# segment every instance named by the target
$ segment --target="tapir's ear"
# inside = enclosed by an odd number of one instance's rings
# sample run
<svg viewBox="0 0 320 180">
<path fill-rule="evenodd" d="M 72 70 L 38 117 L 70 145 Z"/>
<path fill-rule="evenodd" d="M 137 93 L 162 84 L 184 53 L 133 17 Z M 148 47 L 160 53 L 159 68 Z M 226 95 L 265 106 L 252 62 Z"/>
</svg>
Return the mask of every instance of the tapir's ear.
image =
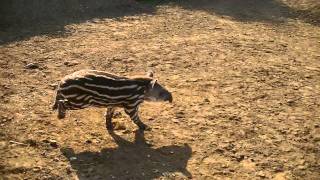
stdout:
<svg viewBox="0 0 320 180">
<path fill-rule="evenodd" d="M 150 69 L 147 73 L 147 77 L 152 78 L 154 77 L 154 72 L 151 70 Z"/>
<path fill-rule="evenodd" d="M 150 89 L 152 89 L 156 83 L 157 81 L 157 79 L 152 79 L 154 80 L 150 81 Z"/>
</svg>

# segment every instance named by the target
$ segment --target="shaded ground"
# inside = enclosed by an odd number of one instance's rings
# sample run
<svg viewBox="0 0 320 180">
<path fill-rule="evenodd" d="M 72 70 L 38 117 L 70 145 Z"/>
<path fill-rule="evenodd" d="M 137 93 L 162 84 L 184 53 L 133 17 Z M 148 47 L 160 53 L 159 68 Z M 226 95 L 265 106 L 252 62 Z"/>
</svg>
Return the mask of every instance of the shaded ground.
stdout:
<svg viewBox="0 0 320 180">
<path fill-rule="evenodd" d="M 80 23 L 88 21 L 94 21 L 94 19 L 109 18 L 117 19 L 122 17 L 142 14 L 143 15 L 152 15 L 156 13 L 158 5 L 164 5 L 177 6 L 184 9 L 204 11 L 208 13 L 221 17 L 227 17 L 237 21 L 252 22 L 258 22 L 281 23 L 285 22 L 289 19 L 299 18 L 299 19 L 317 26 L 320 24 L 320 3 L 315 0 L 285 0 L 281 1 L 277 0 L 249 0 L 245 1 L 239 0 L 232 0 L 226 1 L 222 0 L 178 1 L 173 0 L 153 1 L 149 0 L 136 2 L 132 0 L 95 0 L 89 2 L 85 0 L 73 0 L 69 1 L 59 0 L 46 1 L 38 0 L 5 0 L 0 2 L 0 13 L 3 14 L 0 18 L 0 44 L 29 38 L 38 35 L 61 36 L 69 33 L 65 26 L 69 24 Z"/>
<path fill-rule="evenodd" d="M 159 4 L 147 3 L 125 6 L 126 14 L 115 16 L 87 16 L 91 18 L 72 18 L 66 23 L 35 27 L 35 31 L 24 32 L 11 28 L 1 31 L 0 66 L 1 70 L 0 93 L 1 102 L 0 127 L 0 176 L 10 179 L 24 178 L 31 179 L 183 179 L 189 178 L 200 179 L 261 179 L 265 178 L 286 179 L 316 179 L 320 177 L 320 114 L 319 110 L 320 86 L 320 29 L 318 25 L 298 16 L 290 1 L 222 1 L 185 2 L 163 2 Z M 60 121 L 50 109 L 54 87 L 59 79 L 67 74 L 83 68 L 105 70 L 118 74 L 127 75 L 142 74 L 148 69 L 154 69 L 160 82 L 173 92 L 174 104 L 145 103 L 142 107 L 141 114 L 143 121 L 154 129 L 143 134 L 136 131 L 136 127 L 128 119 L 123 112 L 114 117 L 117 128 L 114 133 L 108 133 L 104 127 L 103 109 L 89 109 L 70 113 L 64 121 Z M 137 7 L 145 13 L 138 12 L 127 7 Z M 34 62 L 34 66 L 25 67 Z"/>
</svg>

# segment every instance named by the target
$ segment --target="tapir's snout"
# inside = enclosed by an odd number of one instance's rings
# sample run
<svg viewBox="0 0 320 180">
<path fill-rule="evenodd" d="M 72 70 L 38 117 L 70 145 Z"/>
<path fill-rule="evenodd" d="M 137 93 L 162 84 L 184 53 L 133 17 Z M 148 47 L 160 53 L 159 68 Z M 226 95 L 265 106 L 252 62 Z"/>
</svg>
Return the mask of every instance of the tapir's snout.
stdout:
<svg viewBox="0 0 320 180">
<path fill-rule="evenodd" d="M 155 101 L 160 102 L 169 101 L 171 104 L 173 100 L 172 94 L 166 89 L 159 84 L 160 83 L 154 82 L 156 83 L 149 87 L 150 88 L 146 91 L 145 96 L 145 100 L 150 101 Z"/>
</svg>

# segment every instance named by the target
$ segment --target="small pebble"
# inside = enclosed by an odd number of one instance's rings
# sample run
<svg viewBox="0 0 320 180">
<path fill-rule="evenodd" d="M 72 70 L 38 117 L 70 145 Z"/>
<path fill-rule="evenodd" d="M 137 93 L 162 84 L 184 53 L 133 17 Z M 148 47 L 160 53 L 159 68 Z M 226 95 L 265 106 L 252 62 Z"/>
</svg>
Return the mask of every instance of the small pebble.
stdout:
<svg viewBox="0 0 320 180">
<path fill-rule="evenodd" d="M 56 148 L 58 148 L 58 144 L 55 142 L 50 142 L 51 147 Z"/>
<path fill-rule="evenodd" d="M 72 62 L 66 61 L 68 62 L 64 62 L 64 66 L 65 65 L 69 67 L 74 66 L 80 64 L 79 62 L 75 61 L 70 61 Z"/>
<path fill-rule="evenodd" d="M 92 142 L 92 140 L 86 140 L 86 142 L 84 143 L 91 144 Z"/>
<path fill-rule="evenodd" d="M 30 63 L 26 65 L 25 68 L 28 69 L 36 69 L 40 67 L 41 66 L 37 63 Z"/>
<path fill-rule="evenodd" d="M 71 167 L 67 167 L 66 170 L 67 174 L 71 174 L 72 172 L 72 171 Z"/>
</svg>

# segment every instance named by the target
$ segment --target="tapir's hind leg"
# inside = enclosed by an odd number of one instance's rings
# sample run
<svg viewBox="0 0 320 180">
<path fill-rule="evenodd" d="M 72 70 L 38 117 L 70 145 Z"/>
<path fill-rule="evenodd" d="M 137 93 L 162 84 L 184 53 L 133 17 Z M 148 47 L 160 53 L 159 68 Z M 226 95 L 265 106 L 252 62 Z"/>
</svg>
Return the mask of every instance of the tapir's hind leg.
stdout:
<svg viewBox="0 0 320 180">
<path fill-rule="evenodd" d="M 65 103 L 67 100 L 64 100 L 64 99 L 61 95 L 59 91 L 60 90 L 57 90 L 54 95 L 54 102 L 52 108 L 54 110 L 58 110 L 58 117 L 59 119 L 63 119 L 65 116 L 66 112 L 66 108 Z M 59 89 L 59 86 L 58 87 Z"/>
<path fill-rule="evenodd" d="M 58 117 L 59 119 L 63 119 L 65 117 L 66 113 L 66 108 L 64 104 L 64 100 L 60 100 L 57 102 L 58 110 Z"/>
<path fill-rule="evenodd" d="M 106 126 L 107 130 L 111 130 L 113 129 L 112 120 L 113 115 L 115 110 L 115 108 L 109 107 L 108 106 L 106 113 L 105 112 Z"/>
</svg>

